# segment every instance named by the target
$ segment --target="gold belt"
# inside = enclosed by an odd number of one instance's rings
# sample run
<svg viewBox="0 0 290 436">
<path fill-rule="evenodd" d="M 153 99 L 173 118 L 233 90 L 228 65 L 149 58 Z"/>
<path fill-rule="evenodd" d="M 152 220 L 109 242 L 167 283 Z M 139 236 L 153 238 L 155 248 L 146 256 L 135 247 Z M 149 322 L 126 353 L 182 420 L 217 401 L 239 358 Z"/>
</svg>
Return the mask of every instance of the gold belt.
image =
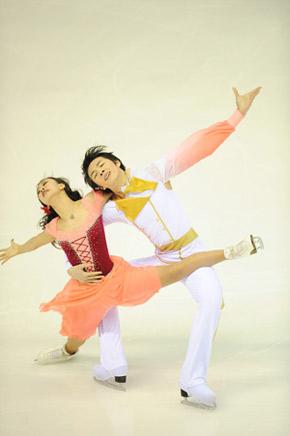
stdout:
<svg viewBox="0 0 290 436">
<path fill-rule="evenodd" d="M 159 251 L 164 252 L 171 251 L 175 251 L 179 250 L 187 245 L 195 239 L 197 238 L 198 234 L 192 229 L 191 228 L 188 232 L 178 239 L 164 245 L 160 246 L 155 246 Z"/>
</svg>

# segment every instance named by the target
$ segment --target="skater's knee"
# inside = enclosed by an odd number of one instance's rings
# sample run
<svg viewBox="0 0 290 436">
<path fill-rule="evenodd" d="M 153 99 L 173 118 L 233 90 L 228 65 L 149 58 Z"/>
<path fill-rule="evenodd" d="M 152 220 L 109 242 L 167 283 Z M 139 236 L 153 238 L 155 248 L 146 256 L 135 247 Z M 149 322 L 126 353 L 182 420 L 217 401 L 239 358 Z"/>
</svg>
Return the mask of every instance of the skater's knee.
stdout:
<svg viewBox="0 0 290 436">
<path fill-rule="evenodd" d="M 223 300 L 222 293 L 220 292 L 206 297 L 208 298 L 203 298 L 200 302 L 200 306 L 205 310 L 208 312 L 212 313 L 219 312 L 222 308 L 223 304 Z"/>
</svg>

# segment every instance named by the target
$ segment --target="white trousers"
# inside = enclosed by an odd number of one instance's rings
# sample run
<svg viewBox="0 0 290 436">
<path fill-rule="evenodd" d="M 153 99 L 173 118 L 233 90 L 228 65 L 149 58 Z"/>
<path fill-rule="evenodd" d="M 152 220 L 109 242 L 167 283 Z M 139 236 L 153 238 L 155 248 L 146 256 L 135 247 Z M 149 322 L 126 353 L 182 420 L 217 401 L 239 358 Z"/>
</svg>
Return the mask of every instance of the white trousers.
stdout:
<svg viewBox="0 0 290 436">
<path fill-rule="evenodd" d="M 187 350 L 185 360 L 182 367 L 180 377 L 180 387 L 184 389 L 203 383 L 206 379 L 211 353 L 213 339 L 219 320 L 222 302 L 222 290 L 216 273 L 213 268 L 205 267 L 197 270 L 193 273 L 182 280 L 182 282 L 189 291 L 194 300 L 198 303 L 198 309 L 195 317 L 193 321 Z M 118 373 L 122 372 L 126 374 L 127 367 L 127 363 L 120 337 L 120 327 L 117 307 L 113 308 L 106 315 L 99 326 L 99 330 L 101 363 L 106 369 Z M 147 257 L 130 261 L 133 266 L 164 265 L 157 256 Z M 197 252 L 207 250 L 199 237 L 190 245 L 190 254 L 187 249 L 187 255 Z M 166 253 L 166 261 L 170 260 L 168 253 Z"/>
</svg>

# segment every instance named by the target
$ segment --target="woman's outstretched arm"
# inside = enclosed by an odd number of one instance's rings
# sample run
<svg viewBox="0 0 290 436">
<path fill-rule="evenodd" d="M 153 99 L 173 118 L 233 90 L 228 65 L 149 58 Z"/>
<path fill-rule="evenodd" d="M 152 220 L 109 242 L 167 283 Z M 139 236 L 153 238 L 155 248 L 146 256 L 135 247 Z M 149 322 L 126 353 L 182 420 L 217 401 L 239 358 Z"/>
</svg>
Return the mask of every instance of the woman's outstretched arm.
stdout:
<svg viewBox="0 0 290 436">
<path fill-rule="evenodd" d="M 52 242 L 56 239 L 52 236 L 44 231 L 30 239 L 23 244 L 16 244 L 12 238 L 10 246 L 6 248 L 0 249 L 0 260 L 2 265 L 8 261 L 11 258 L 17 255 L 32 251 L 42 246 Z"/>
</svg>

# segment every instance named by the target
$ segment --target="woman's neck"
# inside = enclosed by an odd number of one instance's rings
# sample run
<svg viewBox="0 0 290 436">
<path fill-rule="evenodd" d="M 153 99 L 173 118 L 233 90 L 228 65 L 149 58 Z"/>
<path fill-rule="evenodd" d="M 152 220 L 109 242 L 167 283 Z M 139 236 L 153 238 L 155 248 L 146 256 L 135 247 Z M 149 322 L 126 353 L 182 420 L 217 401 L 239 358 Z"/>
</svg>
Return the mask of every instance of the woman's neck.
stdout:
<svg viewBox="0 0 290 436">
<path fill-rule="evenodd" d="M 78 201 L 74 201 L 70 199 L 64 191 L 62 191 L 54 196 L 50 201 L 50 205 L 55 211 L 61 219 L 61 220 L 66 221 L 73 219 L 74 219 L 74 214 Z"/>
</svg>

